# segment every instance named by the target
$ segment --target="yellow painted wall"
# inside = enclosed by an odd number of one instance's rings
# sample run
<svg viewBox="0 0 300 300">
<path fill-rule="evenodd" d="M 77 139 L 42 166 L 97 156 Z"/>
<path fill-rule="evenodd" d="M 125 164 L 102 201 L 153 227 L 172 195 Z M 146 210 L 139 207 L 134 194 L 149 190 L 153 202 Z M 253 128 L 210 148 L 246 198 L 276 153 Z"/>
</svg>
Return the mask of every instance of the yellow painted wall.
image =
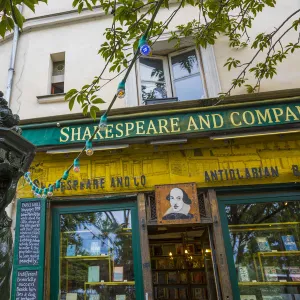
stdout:
<svg viewBox="0 0 300 300">
<path fill-rule="evenodd" d="M 112 193 L 146 191 L 152 191 L 155 185 L 181 183 L 196 182 L 198 187 L 211 187 L 241 185 L 269 184 L 293 182 L 300 182 L 299 177 L 293 176 L 292 165 L 300 165 L 300 138 L 299 134 L 280 137 L 263 137 L 255 139 L 241 139 L 229 142 L 223 141 L 211 141 L 207 139 L 190 140 L 186 145 L 179 145 L 154 147 L 147 145 L 134 145 L 129 148 L 115 152 L 106 151 L 98 152 L 90 157 L 84 155 L 81 161 L 81 172 L 77 174 L 71 171 L 68 180 L 76 180 L 84 182 L 89 178 L 95 179 L 105 178 L 105 188 L 76 190 L 66 190 L 62 192 L 55 192 L 55 196 L 86 195 Z M 37 179 L 47 185 L 56 181 L 75 158 L 75 154 L 58 154 L 54 155 L 38 153 L 31 167 L 32 179 Z M 224 169 L 240 169 L 242 175 L 245 168 L 278 167 L 279 177 L 258 178 L 205 182 L 204 171 Z M 110 187 L 111 178 L 122 177 L 129 176 L 131 183 L 130 187 Z M 18 189 L 18 197 L 32 197 L 31 188 L 21 180 Z M 134 186 L 133 181 L 134 176 L 139 182 L 141 174 L 146 176 L 146 186 Z"/>
</svg>

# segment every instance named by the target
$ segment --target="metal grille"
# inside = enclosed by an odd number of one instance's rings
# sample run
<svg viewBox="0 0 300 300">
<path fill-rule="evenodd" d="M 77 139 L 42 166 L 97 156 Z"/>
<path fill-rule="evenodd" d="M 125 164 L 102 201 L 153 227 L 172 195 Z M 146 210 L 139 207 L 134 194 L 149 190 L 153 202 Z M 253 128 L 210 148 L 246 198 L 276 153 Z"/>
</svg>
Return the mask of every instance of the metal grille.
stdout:
<svg viewBox="0 0 300 300">
<path fill-rule="evenodd" d="M 150 220 L 156 220 L 157 218 L 156 207 L 155 194 L 150 194 L 149 193 L 148 198 L 150 209 Z"/>
<path fill-rule="evenodd" d="M 205 205 L 205 198 L 203 193 L 201 192 L 202 193 L 198 193 L 198 200 L 199 210 L 200 216 L 204 217 L 208 217 L 207 216 Z"/>
</svg>

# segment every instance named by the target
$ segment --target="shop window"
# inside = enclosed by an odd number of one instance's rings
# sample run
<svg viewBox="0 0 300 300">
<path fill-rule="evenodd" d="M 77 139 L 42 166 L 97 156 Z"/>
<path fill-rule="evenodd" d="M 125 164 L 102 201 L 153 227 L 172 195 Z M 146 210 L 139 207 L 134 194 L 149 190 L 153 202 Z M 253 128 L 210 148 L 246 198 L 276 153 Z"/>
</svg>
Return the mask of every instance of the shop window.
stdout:
<svg viewBox="0 0 300 300">
<path fill-rule="evenodd" d="M 144 104 L 160 103 L 178 101 L 201 99 L 206 97 L 205 87 L 203 77 L 203 73 L 201 69 L 200 56 L 196 48 L 192 49 L 170 53 L 166 56 L 161 56 L 143 57 L 139 59 L 140 96 Z"/>
<path fill-rule="evenodd" d="M 51 87 L 51 94 L 59 94 L 64 93 L 65 72 L 65 53 L 59 53 L 55 54 L 52 54 L 51 57 L 52 66 Z"/>
<path fill-rule="evenodd" d="M 236 295 L 240 299 L 265 300 L 300 299 L 300 205 L 299 201 L 289 201 L 287 202 L 251 203 L 245 204 L 233 204 L 225 206 L 225 210 L 228 222 L 230 239 L 233 258 L 233 263 L 231 273 L 233 279 L 235 275 L 238 289 L 240 295 Z"/>
<path fill-rule="evenodd" d="M 135 282 L 133 262 L 133 248 L 131 218 L 131 210 L 125 209 L 126 210 L 92 212 L 88 213 L 64 214 L 60 214 L 60 274 L 59 281 L 60 299 L 136 299 Z"/>
</svg>

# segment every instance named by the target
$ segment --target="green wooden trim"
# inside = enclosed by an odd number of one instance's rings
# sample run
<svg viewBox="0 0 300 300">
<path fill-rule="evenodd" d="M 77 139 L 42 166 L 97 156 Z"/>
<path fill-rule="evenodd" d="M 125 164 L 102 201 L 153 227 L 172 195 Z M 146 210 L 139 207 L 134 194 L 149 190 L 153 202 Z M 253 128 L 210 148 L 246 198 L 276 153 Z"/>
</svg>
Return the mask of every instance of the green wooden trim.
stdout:
<svg viewBox="0 0 300 300">
<path fill-rule="evenodd" d="M 85 213 L 103 211 L 113 211 L 125 209 L 131 209 L 131 214 L 132 232 L 137 233 L 132 235 L 133 256 L 134 266 L 135 285 L 136 295 L 136 299 L 143 299 L 143 281 L 141 263 L 140 239 L 139 235 L 138 224 L 138 220 L 137 203 L 132 201 L 124 203 L 109 203 L 87 206 L 69 207 L 57 207 L 52 209 L 52 238 L 51 245 L 52 243 L 51 256 L 51 276 L 50 283 L 51 281 L 50 296 L 51 300 L 58 300 L 59 284 L 59 268 L 60 234 L 60 225 L 59 219 L 61 214 L 68 214 Z M 106 200 L 104 197 L 97 200 Z M 115 197 L 119 199 L 123 197 L 121 197 Z"/>
<path fill-rule="evenodd" d="M 226 205 L 240 204 L 263 203 L 277 202 L 292 201 L 296 201 L 300 199 L 295 199 L 295 197 L 300 197 L 300 192 L 284 192 L 275 192 L 267 194 L 258 193 L 249 195 L 246 192 L 242 195 L 234 195 L 232 196 L 228 195 L 222 196 L 217 196 L 218 200 L 219 211 L 223 232 L 223 236 L 229 271 L 231 283 L 232 284 L 233 300 L 240 300 L 240 294 L 238 284 L 238 280 L 236 272 L 235 267 L 233 256 L 233 251 L 230 239 L 230 235 L 227 216 L 225 210 Z M 234 192 L 235 188 L 230 191 Z"/>
<path fill-rule="evenodd" d="M 14 300 L 16 295 L 16 283 L 17 275 L 18 271 L 24 270 L 35 271 L 39 271 L 38 282 L 38 299 L 40 300 L 44 299 L 44 272 L 45 250 L 45 231 L 46 209 L 46 200 L 33 198 L 34 199 L 20 199 L 17 204 L 16 222 L 15 241 L 14 249 L 13 266 L 12 285 L 11 300 Z M 20 231 L 20 222 L 21 204 L 28 202 L 36 202 L 40 200 L 41 206 L 41 211 L 40 234 L 40 246 L 39 261 L 39 265 L 34 266 L 30 266 L 19 265 L 18 256 L 19 243 Z"/>
</svg>

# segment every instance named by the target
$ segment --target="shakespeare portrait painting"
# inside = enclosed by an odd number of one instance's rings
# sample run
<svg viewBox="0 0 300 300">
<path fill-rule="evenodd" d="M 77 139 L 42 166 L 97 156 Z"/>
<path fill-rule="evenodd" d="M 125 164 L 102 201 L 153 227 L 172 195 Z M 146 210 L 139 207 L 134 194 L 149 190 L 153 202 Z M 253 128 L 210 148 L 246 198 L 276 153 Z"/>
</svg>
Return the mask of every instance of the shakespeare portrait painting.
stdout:
<svg viewBox="0 0 300 300">
<path fill-rule="evenodd" d="M 167 185 L 161 186 L 156 186 L 156 207 L 158 222 L 163 224 L 170 223 L 188 223 L 199 222 L 199 212 L 197 196 L 197 191 L 196 186 L 193 182 L 188 184 Z"/>
</svg>

